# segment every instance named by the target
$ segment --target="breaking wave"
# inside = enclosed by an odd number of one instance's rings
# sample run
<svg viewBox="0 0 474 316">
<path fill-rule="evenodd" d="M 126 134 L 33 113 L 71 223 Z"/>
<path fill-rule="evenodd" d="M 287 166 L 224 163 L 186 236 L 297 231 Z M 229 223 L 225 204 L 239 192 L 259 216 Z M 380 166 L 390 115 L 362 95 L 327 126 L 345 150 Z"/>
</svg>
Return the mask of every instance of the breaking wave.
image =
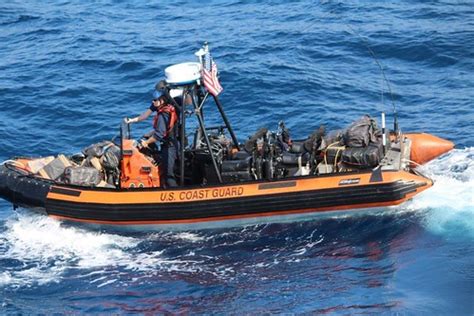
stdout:
<svg viewBox="0 0 474 316">
<path fill-rule="evenodd" d="M 0 275 L 0 284 L 9 284 L 15 286 L 32 286 L 50 282 L 59 282 L 68 269 L 106 268 L 107 266 L 119 264 L 129 257 L 127 251 L 139 242 L 133 238 L 88 231 L 69 227 L 63 227 L 60 222 L 41 215 L 29 214 L 20 212 L 6 222 L 6 231 L 2 237 L 4 244 L 2 251 L 4 259 L 12 261 Z M 16 263 L 22 263 L 22 269 L 18 269 Z M 12 265 L 12 269 L 7 268 Z"/>
<path fill-rule="evenodd" d="M 434 186 L 421 194 L 408 204 L 408 208 L 419 211 L 426 211 L 424 222 L 425 227 L 431 232 L 453 237 L 461 237 L 474 238 L 474 148 L 470 147 L 463 149 L 456 149 L 424 166 L 420 167 L 420 171 L 429 176 L 435 181 Z"/>
</svg>

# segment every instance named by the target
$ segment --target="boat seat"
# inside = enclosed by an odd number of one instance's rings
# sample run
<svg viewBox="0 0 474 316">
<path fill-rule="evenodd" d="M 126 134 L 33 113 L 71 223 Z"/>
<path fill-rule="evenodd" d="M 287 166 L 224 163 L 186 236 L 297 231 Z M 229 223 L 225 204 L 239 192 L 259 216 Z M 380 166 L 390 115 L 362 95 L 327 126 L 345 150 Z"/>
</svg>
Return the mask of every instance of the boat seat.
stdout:
<svg viewBox="0 0 474 316">
<path fill-rule="evenodd" d="M 251 180 L 252 178 L 251 168 L 252 158 L 249 154 L 246 158 L 237 160 L 227 160 L 222 162 L 221 169 L 221 173 L 222 179 L 224 183 L 231 182 L 237 182 Z"/>
<path fill-rule="evenodd" d="M 295 165 L 305 164 L 309 161 L 310 155 L 307 153 L 301 154 L 288 152 L 284 152 L 282 155 L 282 163 L 286 165 Z"/>
<path fill-rule="evenodd" d="M 301 154 L 306 152 L 306 150 L 304 146 L 304 142 L 293 142 L 289 150 L 289 152 L 293 153 L 297 153 Z"/>
<path fill-rule="evenodd" d="M 249 153 L 243 150 L 241 150 L 237 152 L 232 156 L 232 160 L 244 160 L 251 156 Z"/>
</svg>

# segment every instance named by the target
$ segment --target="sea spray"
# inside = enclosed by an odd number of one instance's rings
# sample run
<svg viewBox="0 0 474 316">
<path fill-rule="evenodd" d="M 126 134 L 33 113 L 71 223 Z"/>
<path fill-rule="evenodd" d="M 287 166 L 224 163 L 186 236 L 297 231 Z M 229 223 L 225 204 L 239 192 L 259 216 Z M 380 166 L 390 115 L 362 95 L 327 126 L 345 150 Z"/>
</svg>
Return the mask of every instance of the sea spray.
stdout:
<svg viewBox="0 0 474 316">
<path fill-rule="evenodd" d="M 81 268 L 79 269 L 99 268 L 118 264 L 116 263 L 126 261 L 131 256 L 125 250 L 135 246 L 139 241 L 133 238 L 90 231 L 72 227 L 64 227 L 60 222 L 41 215 L 19 212 L 7 221 L 5 234 L 2 239 L 3 243 L 1 257 L 21 262 L 24 268 L 11 271 L 5 270 L 0 277 L 0 282 L 21 285 L 59 281 L 67 269 Z"/>
<path fill-rule="evenodd" d="M 408 205 L 409 208 L 418 211 L 426 210 L 426 215 L 424 219 L 424 224 L 429 231 L 449 237 L 459 237 L 474 238 L 474 147 L 462 149 L 456 149 L 438 159 L 431 162 L 424 166 L 420 167 L 420 171 L 431 177 L 435 181 L 434 186 L 413 199 Z"/>
</svg>

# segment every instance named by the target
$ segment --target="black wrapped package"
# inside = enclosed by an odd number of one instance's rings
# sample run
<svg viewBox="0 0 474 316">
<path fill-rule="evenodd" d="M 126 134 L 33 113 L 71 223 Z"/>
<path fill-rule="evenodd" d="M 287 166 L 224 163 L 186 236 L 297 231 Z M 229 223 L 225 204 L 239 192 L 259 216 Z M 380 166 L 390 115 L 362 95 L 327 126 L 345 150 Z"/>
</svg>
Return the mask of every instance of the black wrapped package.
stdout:
<svg viewBox="0 0 474 316">
<path fill-rule="evenodd" d="M 64 170 L 63 179 L 64 183 L 73 185 L 86 186 L 96 186 L 101 180 L 100 172 L 96 169 L 92 167 L 68 167 Z"/>
</svg>

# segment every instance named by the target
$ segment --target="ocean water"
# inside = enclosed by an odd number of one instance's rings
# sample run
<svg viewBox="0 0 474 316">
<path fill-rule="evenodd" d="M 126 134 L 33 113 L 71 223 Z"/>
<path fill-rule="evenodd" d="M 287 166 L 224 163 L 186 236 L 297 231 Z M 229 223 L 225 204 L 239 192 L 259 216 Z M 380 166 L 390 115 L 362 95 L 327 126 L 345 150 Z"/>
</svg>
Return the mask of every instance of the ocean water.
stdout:
<svg viewBox="0 0 474 316">
<path fill-rule="evenodd" d="M 7 314 L 281 314 L 346 314 L 472 315 L 474 311 L 474 147 L 472 127 L 474 122 L 474 6 L 472 1 L 317 2 L 307 1 L 215 1 L 202 4 L 192 1 L 147 2 L 143 1 L 3 1 L 0 6 L 0 161 L 16 155 L 42 155 L 77 152 L 89 144 L 115 136 L 122 117 L 140 114 L 148 106 L 154 84 L 163 77 L 163 69 L 171 64 L 194 60 L 193 53 L 207 40 L 218 65 L 224 90 L 221 100 L 241 141 L 260 127 L 276 128 L 279 121 L 284 119 L 294 138 L 304 138 L 322 123 L 329 128 L 342 128 L 366 112 L 378 117 L 383 110 L 391 121 L 393 101 L 403 131 L 425 131 L 455 142 L 456 150 L 420 168 L 436 181 L 434 187 L 401 206 L 355 215 L 336 215 L 289 223 L 271 223 L 235 228 L 173 232 L 114 232 L 67 225 L 0 201 L 0 314 Z M 210 110 L 205 114 L 210 124 L 219 122 L 217 114 Z M 135 136 L 147 130 L 149 122 L 135 125 Z M 384 82 L 380 64 L 390 84 Z"/>
</svg>

